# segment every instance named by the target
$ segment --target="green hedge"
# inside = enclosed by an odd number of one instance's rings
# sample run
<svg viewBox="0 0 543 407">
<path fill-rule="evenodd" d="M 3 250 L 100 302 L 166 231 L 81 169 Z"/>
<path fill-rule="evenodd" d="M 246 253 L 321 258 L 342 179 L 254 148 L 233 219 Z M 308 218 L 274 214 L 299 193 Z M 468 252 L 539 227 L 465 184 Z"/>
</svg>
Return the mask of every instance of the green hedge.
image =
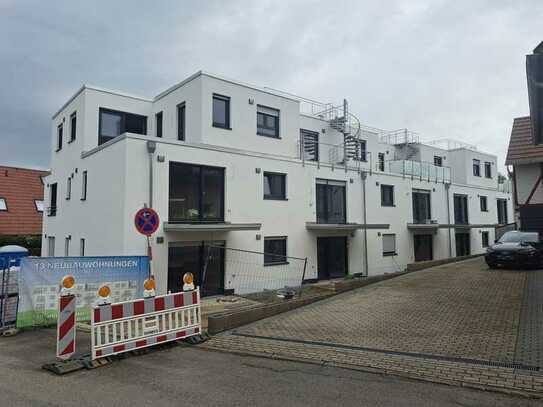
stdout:
<svg viewBox="0 0 543 407">
<path fill-rule="evenodd" d="M 41 252 L 42 239 L 41 235 L 33 236 L 9 235 L 0 235 L 0 247 L 8 245 L 15 245 L 23 247 L 28 249 L 31 255 L 39 256 Z"/>
</svg>

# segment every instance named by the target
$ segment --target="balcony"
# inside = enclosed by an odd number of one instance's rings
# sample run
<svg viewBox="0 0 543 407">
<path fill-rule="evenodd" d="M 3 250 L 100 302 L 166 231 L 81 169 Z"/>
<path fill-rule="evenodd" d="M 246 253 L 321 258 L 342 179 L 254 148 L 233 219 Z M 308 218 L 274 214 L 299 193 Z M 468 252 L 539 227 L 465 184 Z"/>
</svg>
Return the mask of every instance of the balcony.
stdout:
<svg viewBox="0 0 543 407">
<path fill-rule="evenodd" d="M 307 137 L 300 137 L 298 144 L 299 158 L 304 166 L 307 163 L 314 163 L 318 166 L 323 165 L 342 168 L 346 171 L 351 170 L 360 172 L 365 169 L 371 171 L 373 164 L 372 156 L 371 152 L 366 151 L 364 141 L 351 138 L 336 144 L 320 142 L 315 141 Z"/>
<path fill-rule="evenodd" d="M 450 167 L 444 166 L 437 166 L 432 163 L 408 160 L 390 160 L 380 164 L 384 168 L 384 172 L 399 174 L 405 177 L 410 177 L 413 179 L 418 179 L 422 181 L 449 183 L 451 182 L 451 172 Z"/>
</svg>

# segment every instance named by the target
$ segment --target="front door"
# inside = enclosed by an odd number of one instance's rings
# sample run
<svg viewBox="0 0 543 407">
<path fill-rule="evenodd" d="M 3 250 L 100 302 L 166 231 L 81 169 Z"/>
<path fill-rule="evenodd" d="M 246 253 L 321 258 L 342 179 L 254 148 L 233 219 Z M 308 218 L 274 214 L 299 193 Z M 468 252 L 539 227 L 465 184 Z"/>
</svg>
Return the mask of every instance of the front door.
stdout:
<svg viewBox="0 0 543 407">
<path fill-rule="evenodd" d="M 318 265 L 318 276 L 319 280 L 323 279 L 338 278 L 344 277 L 348 273 L 347 264 L 347 237 L 317 237 Z"/>
<path fill-rule="evenodd" d="M 456 246 L 456 255 L 457 257 L 470 255 L 470 234 L 468 233 L 457 233 L 455 234 Z"/>
<path fill-rule="evenodd" d="M 201 296 L 219 295 L 224 293 L 224 248 L 224 242 L 212 242 L 211 246 L 203 242 L 199 241 L 197 242 L 188 242 L 174 243 L 169 247 L 168 266 L 168 290 L 172 292 L 180 292 L 183 288 L 183 275 L 187 272 L 191 272 L 194 276 L 194 285 L 200 286 Z"/>
<path fill-rule="evenodd" d="M 414 235 L 414 253 L 416 262 L 433 260 L 433 235 Z"/>
</svg>

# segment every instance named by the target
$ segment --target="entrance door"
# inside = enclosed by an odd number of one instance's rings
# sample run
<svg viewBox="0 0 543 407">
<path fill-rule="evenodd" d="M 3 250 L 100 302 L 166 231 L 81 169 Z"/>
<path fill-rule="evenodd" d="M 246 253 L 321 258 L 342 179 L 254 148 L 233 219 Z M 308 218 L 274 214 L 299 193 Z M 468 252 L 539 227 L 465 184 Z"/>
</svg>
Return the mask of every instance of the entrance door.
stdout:
<svg viewBox="0 0 543 407">
<path fill-rule="evenodd" d="M 414 235 L 414 253 L 416 262 L 433 260 L 433 235 Z"/>
<path fill-rule="evenodd" d="M 169 247 L 168 266 L 168 290 L 172 292 L 178 292 L 182 291 L 183 285 L 182 276 L 187 272 L 191 272 L 194 276 L 194 285 L 200 286 L 201 296 L 219 295 L 224 293 L 224 249 L 220 246 L 224 246 L 224 242 L 213 242 L 211 247 L 200 241 L 198 242 L 190 242 L 174 243 Z"/>
<path fill-rule="evenodd" d="M 465 256 L 470 255 L 470 235 L 471 234 L 463 232 L 465 233 L 455 233 L 456 249 L 456 256 Z"/>
<path fill-rule="evenodd" d="M 347 265 L 347 237 L 317 237 L 318 271 L 318 278 L 321 279 L 340 278 L 345 276 L 348 270 Z"/>
</svg>

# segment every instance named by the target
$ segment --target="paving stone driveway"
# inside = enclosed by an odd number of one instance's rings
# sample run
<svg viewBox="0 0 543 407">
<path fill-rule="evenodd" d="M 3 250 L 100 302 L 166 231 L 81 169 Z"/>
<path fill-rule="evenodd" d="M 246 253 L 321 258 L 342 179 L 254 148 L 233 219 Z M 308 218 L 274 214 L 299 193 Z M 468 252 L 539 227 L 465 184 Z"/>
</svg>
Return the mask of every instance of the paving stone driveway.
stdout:
<svg viewBox="0 0 543 407">
<path fill-rule="evenodd" d="M 342 365 L 352 368 L 373 370 L 432 381 L 510 391 L 526 392 L 543 396 L 543 271 L 488 270 L 482 257 L 470 260 L 437 267 L 404 275 L 355 290 L 273 317 L 265 319 L 211 339 L 205 346 L 211 349 L 262 355 L 275 358 L 298 359 L 319 363 Z"/>
</svg>

